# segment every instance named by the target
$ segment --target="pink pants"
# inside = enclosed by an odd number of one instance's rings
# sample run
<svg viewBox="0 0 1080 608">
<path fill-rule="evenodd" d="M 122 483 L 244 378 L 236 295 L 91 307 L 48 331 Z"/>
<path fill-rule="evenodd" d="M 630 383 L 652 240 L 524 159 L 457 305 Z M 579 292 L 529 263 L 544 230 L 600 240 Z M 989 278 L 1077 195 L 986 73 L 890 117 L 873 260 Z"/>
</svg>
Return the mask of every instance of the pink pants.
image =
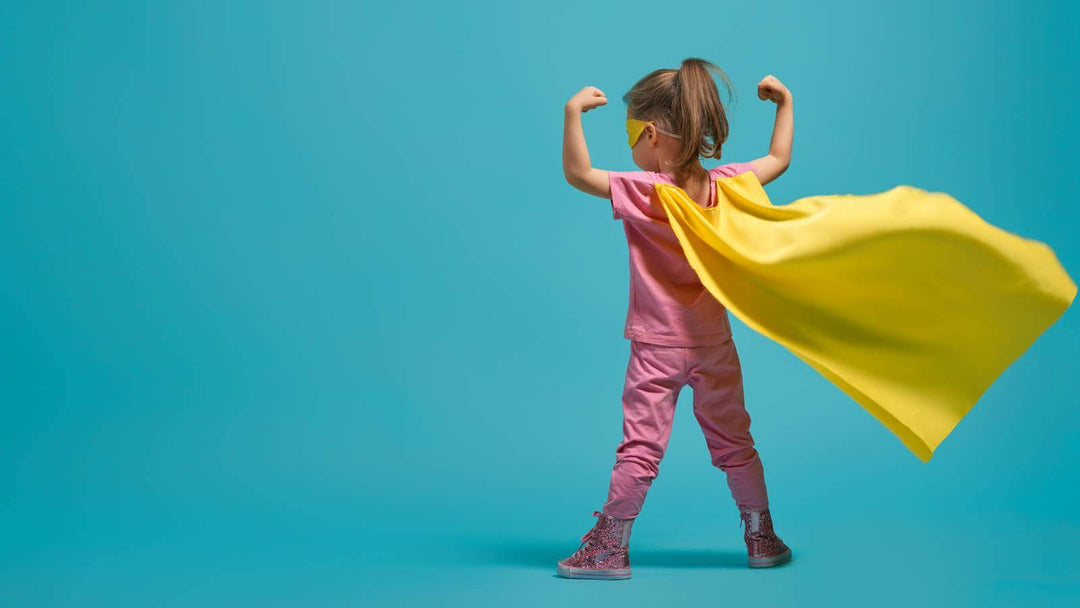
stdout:
<svg viewBox="0 0 1080 608">
<path fill-rule="evenodd" d="M 703 432 L 713 465 L 725 472 L 730 490 L 737 505 L 759 510 L 768 506 L 763 467 L 749 430 L 750 418 L 745 408 L 741 367 L 733 339 L 721 344 L 697 347 L 675 347 L 632 341 L 623 396 L 623 438 L 617 448 L 607 501 L 602 509 L 605 514 L 619 518 L 633 518 L 638 515 L 668 445 L 677 398 L 683 386 L 689 384 L 693 390 L 693 412 Z"/>
</svg>

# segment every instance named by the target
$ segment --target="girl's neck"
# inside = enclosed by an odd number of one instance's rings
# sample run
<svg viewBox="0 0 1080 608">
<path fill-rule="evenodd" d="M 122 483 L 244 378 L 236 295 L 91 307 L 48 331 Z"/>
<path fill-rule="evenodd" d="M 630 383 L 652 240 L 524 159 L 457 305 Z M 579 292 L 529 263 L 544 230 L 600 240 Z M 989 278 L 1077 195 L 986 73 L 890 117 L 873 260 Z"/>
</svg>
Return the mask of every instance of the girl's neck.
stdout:
<svg viewBox="0 0 1080 608">
<path fill-rule="evenodd" d="M 678 186 L 682 186 L 695 183 L 702 177 L 707 176 L 708 171 L 698 163 L 690 168 L 677 172 L 667 169 L 662 170 L 661 172 L 671 176 Z"/>
<path fill-rule="evenodd" d="M 711 205 L 711 197 L 712 193 L 708 170 L 703 167 L 699 164 L 695 164 L 692 168 L 683 170 L 680 174 L 676 175 L 671 172 L 662 172 L 673 176 L 672 178 L 676 185 L 686 193 L 693 200 L 700 205 L 707 207 Z"/>
</svg>

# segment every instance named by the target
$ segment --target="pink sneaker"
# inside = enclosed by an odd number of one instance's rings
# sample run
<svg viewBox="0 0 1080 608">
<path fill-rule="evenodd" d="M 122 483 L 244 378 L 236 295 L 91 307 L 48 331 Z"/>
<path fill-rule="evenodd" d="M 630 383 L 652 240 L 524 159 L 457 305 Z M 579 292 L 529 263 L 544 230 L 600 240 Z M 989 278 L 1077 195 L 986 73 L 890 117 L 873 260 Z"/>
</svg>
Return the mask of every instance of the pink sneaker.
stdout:
<svg viewBox="0 0 1080 608">
<path fill-rule="evenodd" d="M 792 553 L 789 547 L 775 534 L 769 509 L 753 510 L 740 507 L 740 515 L 741 525 L 745 523 L 744 538 L 748 552 L 748 565 L 752 568 L 772 567 L 791 560 Z"/>
<path fill-rule="evenodd" d="M 568 578 L 609 579 L 629 579 L 631 575 L 628 548 L 628 543 L 634 519 L 619 519 L 605 514 L 600 511 L 594 511 L 592 515 L 599 518 L 594 527 L 581 538 L 582 543 L 574 554 L 559 561 L 557 565 L 557 575 Z"/>
</svg>

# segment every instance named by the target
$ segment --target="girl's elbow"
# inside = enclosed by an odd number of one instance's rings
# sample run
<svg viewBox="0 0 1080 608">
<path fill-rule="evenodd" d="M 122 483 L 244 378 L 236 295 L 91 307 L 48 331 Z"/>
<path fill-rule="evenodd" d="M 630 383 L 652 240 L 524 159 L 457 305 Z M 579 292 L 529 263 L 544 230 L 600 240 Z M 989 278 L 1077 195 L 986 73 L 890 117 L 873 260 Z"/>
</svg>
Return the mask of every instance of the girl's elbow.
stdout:
<svg viewBox="0 0 1080 608">
<path fill-rule="evenodd" d="M 781 156 L 777 157 L 777 175 L 783 174 L 789 167 L 791 163 L 791 159 L 790 154 L 786 156 Z"/>
<path fill-rule="evenodd" d="M 564 177 L 567 183 L 575 188 L 582 189 L 583 184 L 587 184 L 587 177 L 591 168 L 564 170 Z"/>
</svg>

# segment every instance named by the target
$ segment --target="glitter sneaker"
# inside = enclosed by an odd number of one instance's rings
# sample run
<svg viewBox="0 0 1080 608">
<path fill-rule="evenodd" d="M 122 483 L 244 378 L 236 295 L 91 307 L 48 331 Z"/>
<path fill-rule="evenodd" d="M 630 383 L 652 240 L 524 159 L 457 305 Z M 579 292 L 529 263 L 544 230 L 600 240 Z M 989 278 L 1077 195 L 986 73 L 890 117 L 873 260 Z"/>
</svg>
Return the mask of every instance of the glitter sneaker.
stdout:
<svg viewBox="0 0 1080 608">
<path fill-rule="evenodd" d="M 772 567 L 790 560 L 792 555 L 790 548 L 775 534 L 769 509 L 753 510 L 740 507 L 740 526 L 745 524 L 744 537 L 748 552 L 748 565 L 752 568 Z"/>
<path fill-rule="evenodd" d="M 594 527 L 581 538 L 582 543 L 573 555 L 559 561 L 557 565 L 557 575 L 568 578 L 609 579 L 629 579 L 631 575 L 628 547 L 629 538 L 634 519 L 620 519 L 607 515 L 600 511 L 594 511 L 592 515 L 599 518 Z"/>
</svg>

